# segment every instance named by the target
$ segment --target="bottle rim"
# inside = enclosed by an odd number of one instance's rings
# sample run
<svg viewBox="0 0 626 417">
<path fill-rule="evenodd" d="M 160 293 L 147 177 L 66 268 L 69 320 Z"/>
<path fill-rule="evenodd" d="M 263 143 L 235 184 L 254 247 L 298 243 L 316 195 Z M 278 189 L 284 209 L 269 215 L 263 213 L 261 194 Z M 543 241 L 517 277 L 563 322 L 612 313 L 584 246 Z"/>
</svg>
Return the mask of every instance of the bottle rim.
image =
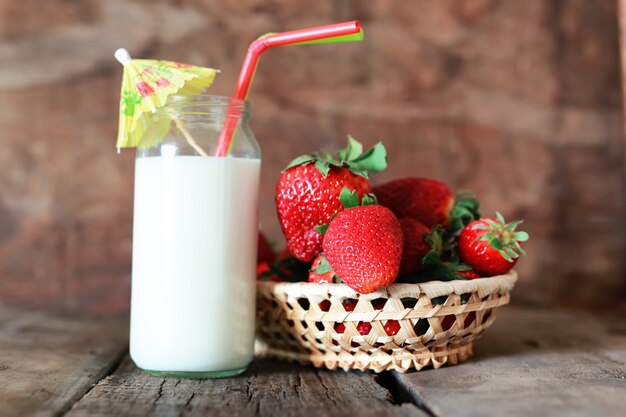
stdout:
<svg viewBox="0 0 626 417">
<path fill-rule="evenodd" d="M 247 100 L 224 96 L 205 94 L 174 94 L 169 96 L 165 104 L 157 110 L 157 112 L 174 113 L 178 115 L 210 115 L 234 117 L 248 116 L 249 112 L 249 104 Z"/>
</svg>

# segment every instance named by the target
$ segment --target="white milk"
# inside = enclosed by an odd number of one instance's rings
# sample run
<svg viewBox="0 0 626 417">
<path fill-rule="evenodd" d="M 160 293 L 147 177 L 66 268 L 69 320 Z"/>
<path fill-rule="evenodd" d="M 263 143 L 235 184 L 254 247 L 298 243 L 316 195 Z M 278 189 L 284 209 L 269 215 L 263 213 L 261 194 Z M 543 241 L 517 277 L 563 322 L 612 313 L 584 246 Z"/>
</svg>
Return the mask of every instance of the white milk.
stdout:
<svg viewBox="0 0 626 417">
<path fill-rule="evenodd" d="M 210 372 L 243 369 L 249 364 L 253 356 L 255 309 L 255 277 L 258 223 L 257 214 L 260 160 L 252 159 L 191 156 L 140 157 L 136 160 L 135 185 L 130 353 L 137 366 L 145 370 L 180 372 Z"/>
</svg>

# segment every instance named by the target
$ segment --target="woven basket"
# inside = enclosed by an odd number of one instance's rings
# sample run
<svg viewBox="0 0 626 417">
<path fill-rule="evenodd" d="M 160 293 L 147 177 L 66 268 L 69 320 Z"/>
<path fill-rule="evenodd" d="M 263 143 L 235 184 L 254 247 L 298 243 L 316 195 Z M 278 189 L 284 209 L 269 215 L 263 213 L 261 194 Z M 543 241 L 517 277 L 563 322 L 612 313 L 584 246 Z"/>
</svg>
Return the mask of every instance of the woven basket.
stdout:
<svg viewBox="0 0 626 417">
<path fill-rule="evenodd" d="M 512 271 L 505 275 L 486 278 L 445 282 L 435 281 L 419 284 L 393 284 L 376 292 L 365 295 L 359 294 L 344 284 L 291 283 L 257 282 L 257 354 L 313 364 L 317 367 L 381 371 L 392 370 L 403 372 L 413 369 L 419 370 L 430 365 L 437 369 L 445 364 L 455 364 L 471 357 L 473 340 L 481 335 L 494 321 L 496 309 L 509 302 L 509 294 L 518 276 Z M 393 336 L 388 336 L 384 328 L 388 320 L 398 320 L 401 329 Z M 358 322 L 370 322 L 371 329 L 367 335 L 360 335 L 357 329 Z M 346 311 L 346 304 L 354 306 L 353 311 Z"/>
</svg>

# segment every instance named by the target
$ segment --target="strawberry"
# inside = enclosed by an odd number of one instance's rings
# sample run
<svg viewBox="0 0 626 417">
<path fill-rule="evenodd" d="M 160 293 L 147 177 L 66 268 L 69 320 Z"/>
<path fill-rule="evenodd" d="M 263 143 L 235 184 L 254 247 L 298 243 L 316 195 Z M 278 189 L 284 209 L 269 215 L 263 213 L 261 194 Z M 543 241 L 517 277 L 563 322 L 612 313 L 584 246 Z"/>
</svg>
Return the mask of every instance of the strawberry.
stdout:
<svg viewBox="0 0 626 417">
<path fill-rule="evenodd" d="M 371 330 L 371 323 L 367 322 L 359 322 L 357 325 L 357 331 L 358 331 L 360 335 L 368 335 Z M 345 324 L 343 323 L 336 323 L 334 326 L 334 330 L 338 333 L 344 333 L 345 331 Z"/>
<path fill-rule="evenodd" d="M 456 272 L 462 277 L 468 279 L 472 279 L 481 278 L 480 274 L 478 274 L 475 270 L 471 269 L 470 270 L 458 271 Z"/>
<path fill-rule="evenodd" d="M 349 312 L 354 311 L 355 306 L 356 308 L 357 301 L 349 301 L 345 303 L 344 304 L 344 310 Z"/>
<path fill-rule="evenodd" d="M 400 223 L 390 210 L 380 205 L 369 205 L 350 208 L 341 212 L 333 219 L 328 227 L 323 239 L 323 247 L 326 258 L 337 275 L 351 288 L 363 294 L 370 293 L 393 282 L 398 274 L 402 255 L 403 237 Z"/>
<path fill-rule="evenodd" d="M 270 271 L 270 267 L 268 263 L 266 262 L 262 262 L 258 264 L 257 263 L 257 268 L 256 272 L 257 276 L 257 279 L 261 279 L 262 276 Z"/>
<path fill-rule="evenodd" d="M 410 217 L 418 220 L 428 227 L 440 225 L 446 228 L 452 227 L 456 230 L 460 230 L 462 226 L 479 217 L 477 212 L 479 203 L 467 192 L 461 192 L 455 197 L 447 186 L 440 181 L 433 179 L 410 177 L 396 180 L 374 187 L 372 191 L 377 198 L 380 204 L 392 210 L 398 218 Z"/>
<path fill-rule="evenodd" d="M 322 251 L 322 236 L 315 228 L 329 222 L 334 215 L 344 209 L 339 199 L 339 194 L 344 187 L 354 191 L 361 197 L 370 191 L 368 173 L 381 171 L 386 168 L 386 151 L 381 142 L 363 154 L 361 144 L 349 136 L 347 147 L 337 153 L 337 160 L 325 152 L 301 156 L 290 163 L 282 174 L 277 185 L 275 199 L 278 217 L 291 254 L 301 261 L 310 262 Z"/>
<path fill-rule="evenodd" d="M 367 322 L 359 322 L 357 325 L 357 331 L 358 331 L 360 335 L 364 336 L 370 333 L 372 327 L 371 323 Z"/>
<path fill-rule="evenodd" d="M 501 214 L 496 212 L 496 218 L 480 219 L 469 224 L 463 229 L 460 235 L 458 245 L 458 254 L 462 261 L 471 266 L 480 276 L 492 276 L 506 273 L 515 265 L 520 255 L 524 253 L 520 243 L 526 241 L 529 237 L 526 232 L 515 230 L 522 221 L 516 221 L 506 224 Z"/>
<path fill-rule="evenodd" d="M 263 281 L 278 282 L 283 282 L 285 281 L 282 277 L 275 273 L 271 266 L 266 262 L 262 262 L 257 265 L 257 280 Z"/>
<path fill-rule="evenodd" d="M 430 251 L 431 247 L 424 236 L 430 234 L 430 229 L 419 221 L 412 218 L 402 218 L 400 222 L 403 234 L 403 250 L 400 268 L 400 274 L 404 274 L 414 272 L 419 269 L 422 257 Z"/>
<path fill-rule="evenodd" d="M 288 248 L 286 247 L 284 247 L 278 254 L 276 258 L 276 261 L 280 261 L 289 258 L 293 257 L 292 256 Z"/>
<path fill-rule="evenodd" d="M 343 323 L 336 323 L 334 326 L 334 330 L 338 333 L 344 333 L 345 329 L 345 324 Z"/>
<path fill-rule="evenodd" d="M 393 336 L 397 334 L 399 332 L 400 328 L 400 324 L 398 321 L 394 320 L 388 320 L 384 326 L 385 333 L 389 336 Z"/>
<path fill-rule="evenodd" d="M 285 258 L 280 254 L 274 264 L 270 264 L 265 261 L 257 265 L 257 279 L 263 281 L 286 282 L 294 282 L 305 281 L 308 275 L 310 264 L 301 262 L 288 254 Z"/>
<path fill-rule="evenodd" d="M 258 241 L 257 246 L 258 244 L 257 259 L 257 265 L 264 262 L 268 264 L 273 264 L 276 259 L 276 255 L 272 247 L 263 233 L 260 230 L 258 233 Z"/>
<path fill-rule="evenodd" d="M 309 282 L 322 283 L 333 283 L 338 281 L 332 268 L 326 259 L 323 253 L 320 253 L 313 262 L 309 271 L 308 280 Z"/>
<path fill-rule="evenodd" d="M 319 307 L 321 311 L 328 312 L 331 306 L 331 302 L 328 300 L 324 300 L 318 304 Z"/>
<path fill-rule="evenodd" d="M 442 329 L 442 330 L 446 331 L 450 329 L 455 322 L 456 320 L 456 316 L 452 315 L 448 315 L 446 316 L 445 316 L 441 323 Z"/>
</svg>

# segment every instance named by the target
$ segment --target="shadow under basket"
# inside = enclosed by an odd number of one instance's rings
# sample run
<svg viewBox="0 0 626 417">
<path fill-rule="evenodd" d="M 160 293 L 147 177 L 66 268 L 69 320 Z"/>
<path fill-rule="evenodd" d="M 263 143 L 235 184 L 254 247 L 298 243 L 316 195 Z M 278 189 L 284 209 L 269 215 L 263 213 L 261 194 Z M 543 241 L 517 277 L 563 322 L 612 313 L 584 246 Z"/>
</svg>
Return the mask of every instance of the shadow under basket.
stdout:
<svg viewBox="0 0 626 417">
<path fill-rule="evenodd" d="M 417 284 L 394 284 L 370 294 L 359 294 L 344 284 L 290 283 L 257 282 L 257 336 L 256 353 L 262 356 L 269 356 L 312 364 L 317 367 L 367 370 L 378 372 L 389 370 L 404 372 L 414 369 L 418 370 L 431 365 L 436 369 L 445 364 L 458 364 L 472 355 L 473 343 L 494 321 L 497 309 L 509 302 L 510 294 L 518 275 L 511 271 L 505 275 L 469 280 L 459 280 L 446 282 L 434 281 Z"/>
</svg>

